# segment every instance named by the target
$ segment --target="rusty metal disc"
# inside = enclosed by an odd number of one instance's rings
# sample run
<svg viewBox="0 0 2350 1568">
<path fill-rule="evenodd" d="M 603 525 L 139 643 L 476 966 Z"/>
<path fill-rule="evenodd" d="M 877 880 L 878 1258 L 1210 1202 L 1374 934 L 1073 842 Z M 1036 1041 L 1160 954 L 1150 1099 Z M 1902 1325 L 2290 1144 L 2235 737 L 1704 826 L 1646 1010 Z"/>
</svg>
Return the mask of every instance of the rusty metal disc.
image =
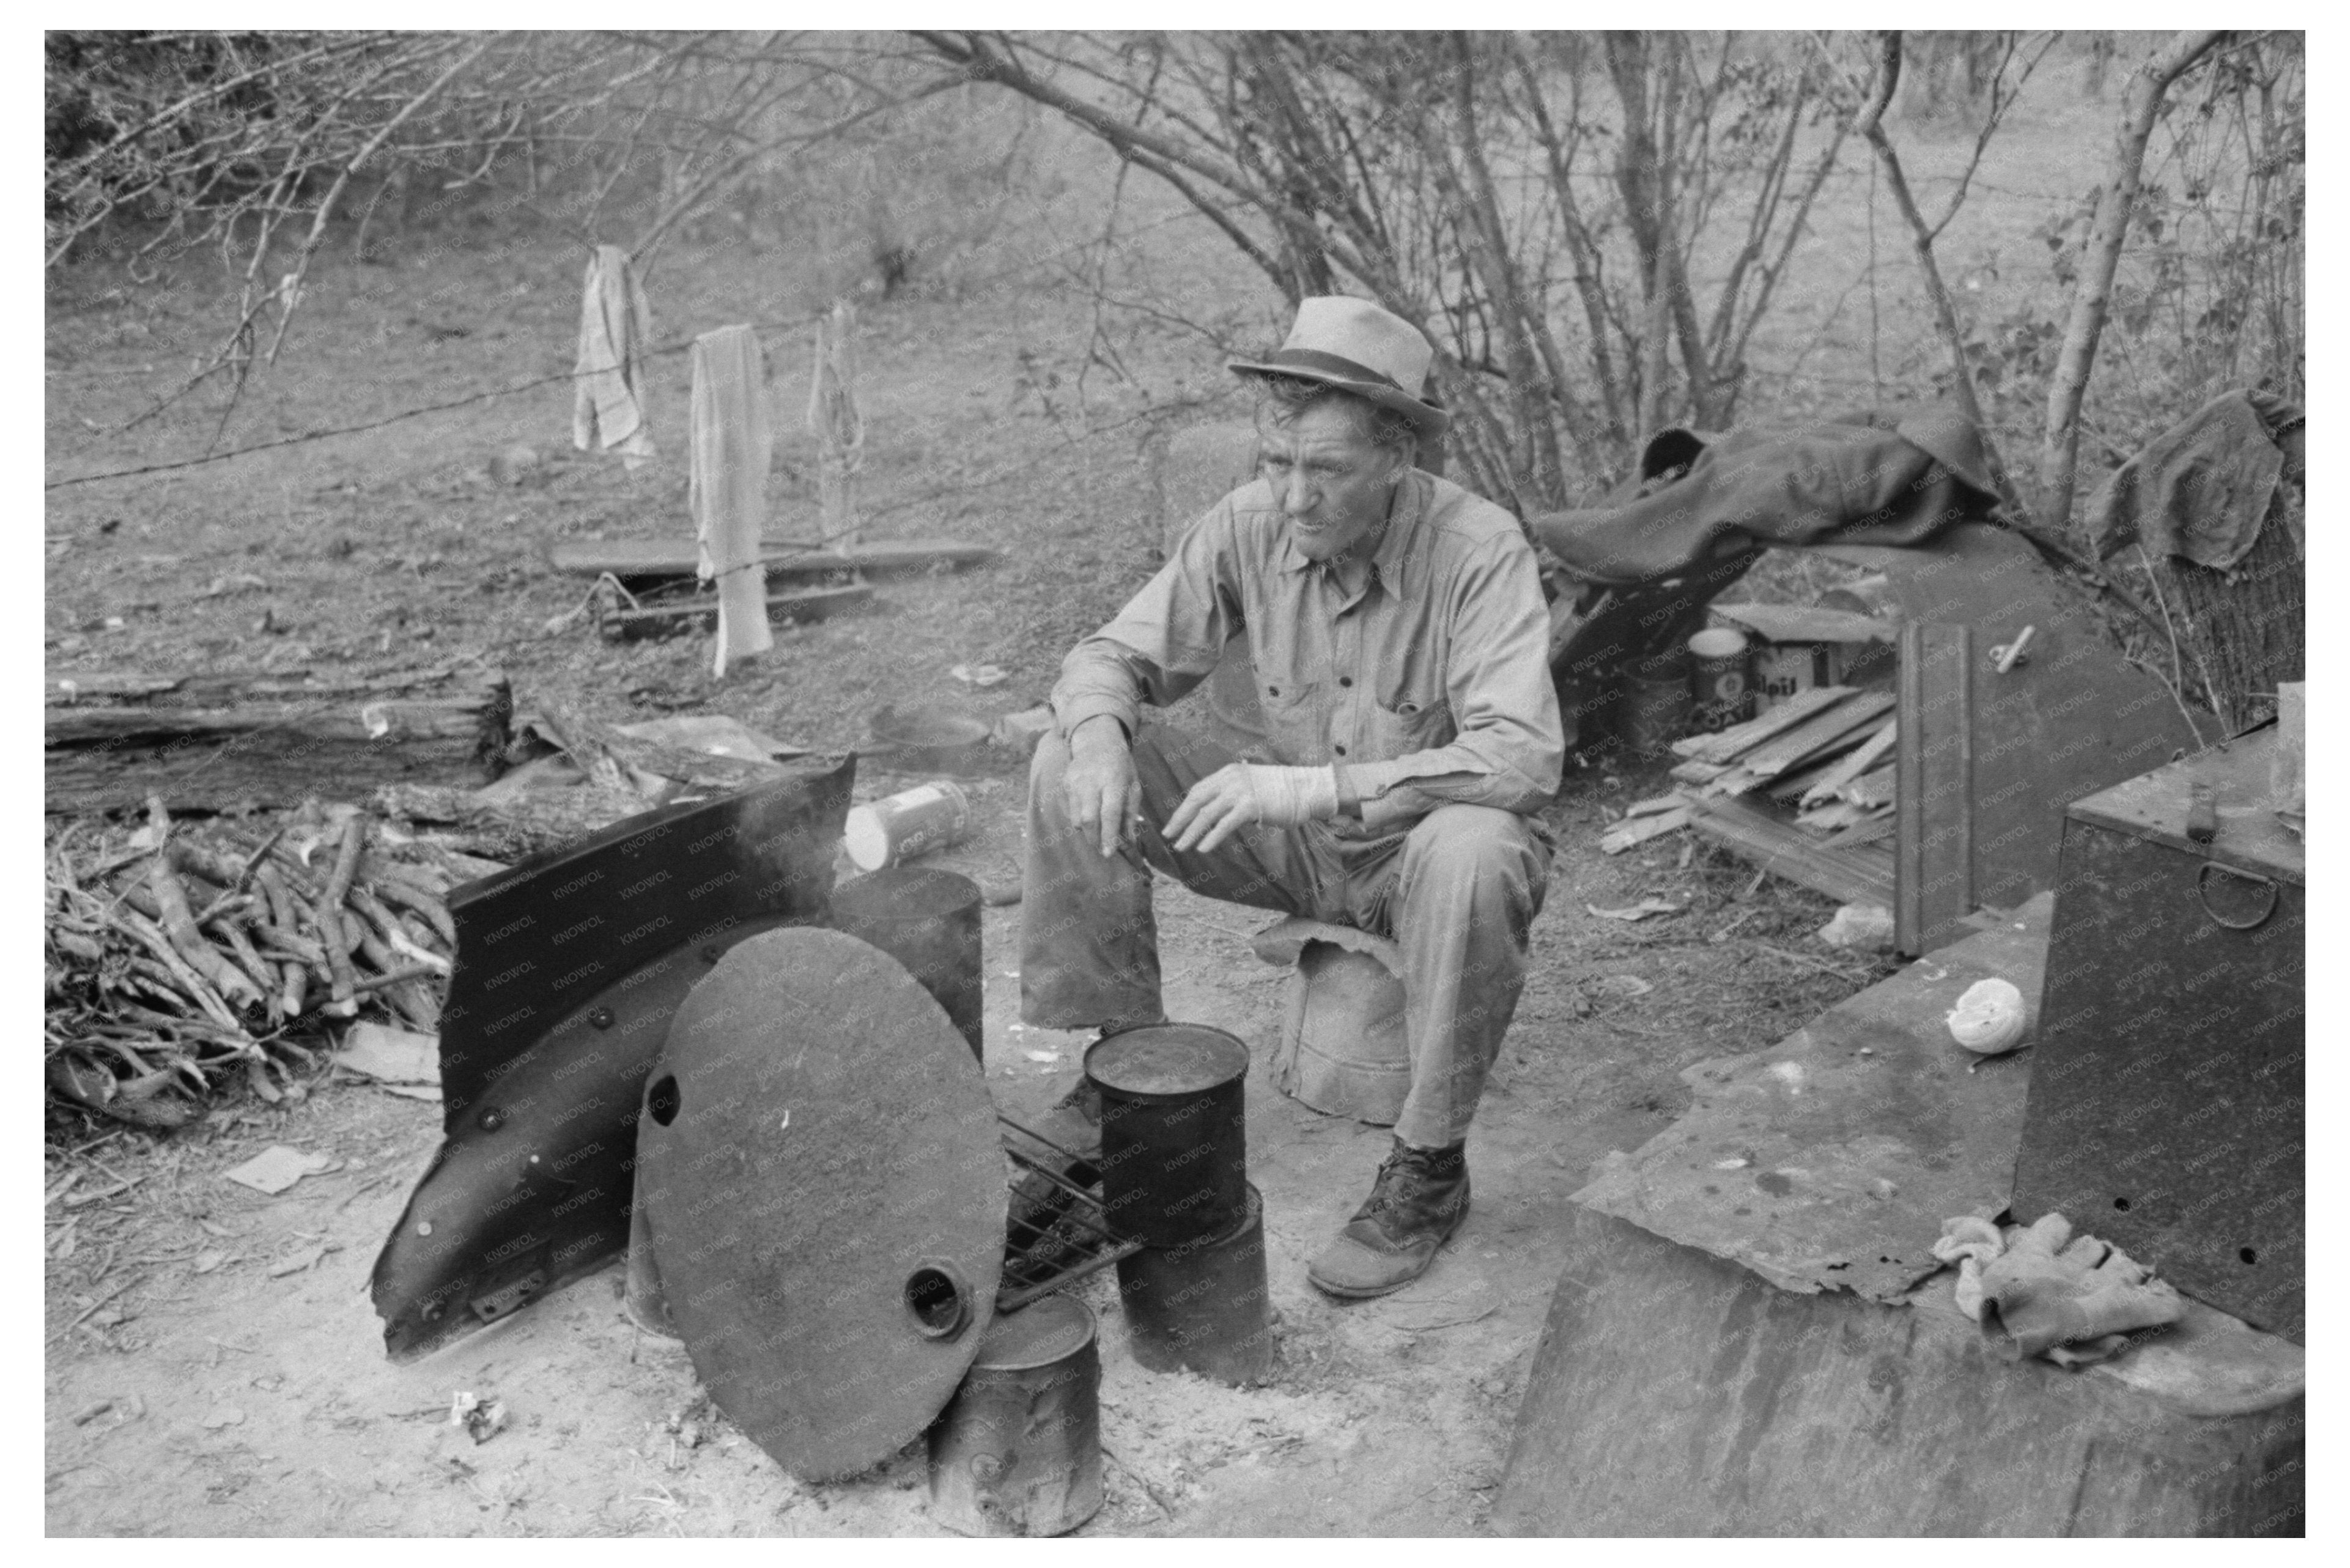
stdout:
<svg viewBox="0 0 2350 1568">
<path fill-rule="evenodd" d="M 896 960 L 842 932 L 802 927 L 749 938 L 726 955 L 681 1005 L 647 1092 L 639 1199 L 649 1206 L 665 1298 L 701 1379 L 721 1408 L 795 1478 L 824 1481 L 865 1470 L 920 1434 L 962 1380 L 991 1320 L 1004 1247 L 1007 1183 L 995 1114 L 978 1064 L 947 1014 Z"/>
</svg>

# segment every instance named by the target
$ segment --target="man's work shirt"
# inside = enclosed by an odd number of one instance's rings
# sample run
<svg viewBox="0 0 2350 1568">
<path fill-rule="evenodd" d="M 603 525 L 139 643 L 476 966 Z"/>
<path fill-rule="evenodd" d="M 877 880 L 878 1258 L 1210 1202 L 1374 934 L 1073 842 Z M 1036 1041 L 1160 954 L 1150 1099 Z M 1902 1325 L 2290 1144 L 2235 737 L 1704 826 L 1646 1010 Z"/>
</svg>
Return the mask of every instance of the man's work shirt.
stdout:
<svg viewBox="0 0 2350 1568">
<path fill-rule="evenodd" d="M 1510 514 L 1449 482 L 1415 469 L 1399 484 L 1388 524 L 1358 591 L 1348 593 L 1332 566 L 1308 561 L 1288 539 L 1288 524 L 1262 479 L 1230 493 L 1189 531 L 1174 556 L 1113 621 L 1069 652 L 1051 701 L 1063 737 L 1096 715 L 1113 714 L 1133 734 L 1141 702 L 1163 706 L 1180 699 L 1214 669 L 1229 639 L 1245 628 L 1273 755 L 1288 765 L 1337 764 L 1341 801 L 1359 801 L 1363 826 L 1334 824 L 1340 834 L 1394 832 L 1444 802 L 1488 805 L 1531 815 L 1552 798 L 1559 784 L 1565 740 L 1547 661 L 1548 620 L 1534 554 Z"/>
</svg>

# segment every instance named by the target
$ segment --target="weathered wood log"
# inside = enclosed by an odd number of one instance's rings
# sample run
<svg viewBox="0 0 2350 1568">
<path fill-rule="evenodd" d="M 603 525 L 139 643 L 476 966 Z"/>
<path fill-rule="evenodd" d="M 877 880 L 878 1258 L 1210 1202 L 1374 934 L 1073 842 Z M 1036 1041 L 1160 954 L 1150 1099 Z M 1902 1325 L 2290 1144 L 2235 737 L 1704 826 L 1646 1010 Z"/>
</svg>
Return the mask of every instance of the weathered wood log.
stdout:
<svg viewBox="0 0 2350 1568">
<path fill-rule="evenodd" d="M 125 809 L 157 793 L 176 808 L 221 809 L 243 801 L 289 805 L 309 794 L 345 797 L 391 782 L 478 785 L 489 779 L 510 738 L 512 691 L 503 673 L 427 671 L 419 675 L 338 681 L 259 675 L 170 676 L 96 672 L 51 675 L 45 682 L 46 806 L 52 815 Z"/>
</svg>

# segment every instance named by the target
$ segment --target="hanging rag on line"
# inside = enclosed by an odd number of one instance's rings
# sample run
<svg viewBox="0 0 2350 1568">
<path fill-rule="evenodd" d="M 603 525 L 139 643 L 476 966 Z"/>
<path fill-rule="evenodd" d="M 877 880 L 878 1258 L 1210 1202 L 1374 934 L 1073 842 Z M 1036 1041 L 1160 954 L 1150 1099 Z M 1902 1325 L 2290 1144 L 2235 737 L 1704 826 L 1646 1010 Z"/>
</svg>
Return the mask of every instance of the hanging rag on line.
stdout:
<svg viewBox="0 0 2350 1568">
<path fill-rule="evenodd" d="M 716 582 L 719 601 L 713 674 L 722 679 L 733 660 L 772 648 L 761 547 L 773 433 L 764 361 L 756 335 L 748 325 L 714 329 L 695 338 L 692 348 L 691 505 L 700 544 L 699 577 Z"/>
<path fill-rule="evenodd" d="M 587 269 L 575 369 L 574 446 L 579 450 L 617 450 L 631 470 L 654 453 L 646 410 L 645 356 L 650 336 L 650 308 L 627 252 L 618 245 L 598 245 Z"/>
<path fill-rule="evenodd" d="M 856 503 L 855 477 L 862 466 L 865 425 L 856 399 L 858 318 L 853 306 L 845 299 L 835 301 L 829 318 L 816 322 L 807 425 L 818 442 L 818 475 L 825 542 L 857 544 L 862 528 Z"/>
</svg>

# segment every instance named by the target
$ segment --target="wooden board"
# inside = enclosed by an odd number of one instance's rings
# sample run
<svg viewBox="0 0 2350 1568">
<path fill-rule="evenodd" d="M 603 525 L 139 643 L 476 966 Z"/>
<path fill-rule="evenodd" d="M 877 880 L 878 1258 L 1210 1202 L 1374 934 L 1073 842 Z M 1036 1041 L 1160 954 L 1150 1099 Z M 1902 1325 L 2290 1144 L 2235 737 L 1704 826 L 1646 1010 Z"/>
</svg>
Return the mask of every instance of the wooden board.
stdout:
<svg viewBox="0 0 2350 1568">
<path fill-rule="evenodd" d="M 1746 752 L 1737 759 L 1739 769 L 1759 782 L 1777 776 L 1812 759 L 1834 755 L 1842 745 L 1862 742 L 1894 704 L 1893 695 L 1882 692 L 1859 692 Z"/>
<path fill-rule="evenodd" d="M 1846 610 L 1763 603 L 1716 603 L 1711 607 L 1712 613 L 1773 643 L 1858 643 L 1892 641 L 1897 633 L 1897 623 Z"/>
<path fill-rule="evenodd" d="M 1690 760 L 1720 763 L 1731 763 L 1753 747 L 1808 720 L 1854 694 L 1855 688 L 1825 685 L 1793 694 L 1783 702 L 1755 718 L 1711 734 L 1690 737 L 1673 743 L 1674 753 Z"/>
<path fill-rule="evenodd" d="M 959 541 L 915 539 L 811 549 L 799 542 L 764 541 L 761 554 L 770 576 L 854 571 L 878 576 L 986 565 L 1000 559 L 1000 552 L 986 546 Z M 695 576 L 700 561 L 697 541 L 689 538 L 563 541 L 551 547 L 550 561 L 556 572 L 590 576 L 609 573 L 621 580 Z"/>
<path fill-rule="evenodd" d="M 1964 934 L 1963 918 L 1976 907 L 1974 846 L 1975 784 L 1971 628 L 1966 624 L 1912 622 L 1904 624 L 1899 646 L 1898 718 L 1896 741 L 1897 836 L 1896 947 L 1911 957 L 1932 950 Z"/>
<path fill-rule="evenodd" d="M 631 640 L 684 630 L 705 630 L 713 625 L 718 611 L 715 597 L 672 604 L 650 604 L 633 608 L 606 608 L 598 615 L 598 633 L 608 640 Z M 768 596 L 766 605 L 769 622 L 820 620 L 870 603 L 873 596 L 869 586 L 851 586 L 809 589 Z"/>
<path fill-rule="evenodd" d="M 1865 856 L 1825 847 L 1780 815 L 1742 798 L 1726 796 L 1692 800 L 1690 828 L 1701 836 L 1734 850 L 1761 867 L 1844 901 L 1892 905 L 1896 888 L 1890 867 Z"/>
</svg>

